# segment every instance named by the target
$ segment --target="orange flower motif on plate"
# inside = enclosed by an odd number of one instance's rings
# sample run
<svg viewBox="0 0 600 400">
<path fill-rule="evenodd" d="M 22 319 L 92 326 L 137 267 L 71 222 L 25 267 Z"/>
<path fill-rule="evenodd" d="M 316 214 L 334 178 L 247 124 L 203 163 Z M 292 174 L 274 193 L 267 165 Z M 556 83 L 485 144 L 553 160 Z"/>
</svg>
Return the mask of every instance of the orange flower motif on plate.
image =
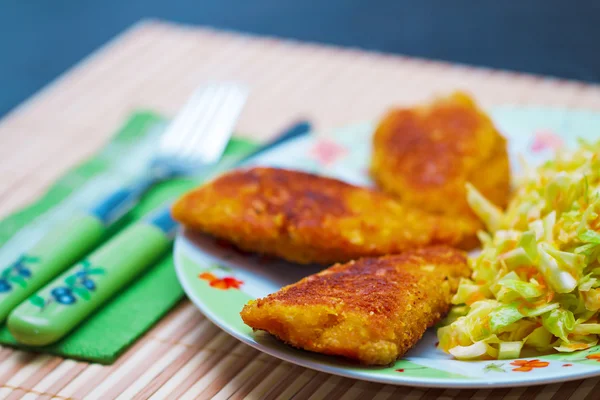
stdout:
<svg viewBox="0 0 600 400">
<path fill-rule="evenodd" d="M 592 360 L 596 360 L 594 361 L 600 362 L 600 353 L 596 353 L 588 355 L 587 354 L 586 358 Z"/>
<path fill-rule="evenodd" d="M 198 275 L 199 278 L 207 281 L 211 287 L 223 290 L 234 289 L 239 289 L 244 282 L 233 277 L 229 276 L 222 278 L 218 278 L 213 274 L 209 272 L 204 272 Z"/>
<path fill-rule="evenodd" d="M 512 370 L 518 372 L 529 372 L 537 368 L 544 368 L 548 366 L 550 362 L 542 361 L 536 359 L 533 360 L 516 360 L 510 363 L 510 365 L 517 367 Z"/>
<path fill-rule="evenodd" d="M 203 280 L 209 281 L 210 282 L 214 280 L 218 279 L 216 276 L 211 273 L 207 272 L 200 273 L 198 277 Z"/>
</svg>

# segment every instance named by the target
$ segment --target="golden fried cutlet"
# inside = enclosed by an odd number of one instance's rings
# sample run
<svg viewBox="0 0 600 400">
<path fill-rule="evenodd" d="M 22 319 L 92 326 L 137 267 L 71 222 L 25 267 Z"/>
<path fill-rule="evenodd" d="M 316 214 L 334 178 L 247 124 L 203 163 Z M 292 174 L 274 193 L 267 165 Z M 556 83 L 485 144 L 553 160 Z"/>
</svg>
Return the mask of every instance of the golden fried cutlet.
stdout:
<svg viewBox="0 0 600 400">
<path fill-rule="evenodd" d="M 487 198 L 500 207 L 506 207 L 510 186 L 510 172 L 505 139 L 498 132 L 489 118 L 467 94 L 457 92 L 448 97 L 438 99 L 429 105 L 391 110 L 381 121 L 374 135 L 371 168 L 372 176 L 383 190 L 398 197 L 404 204 L 413 205 L 428 211 L 477 221 L 466 200 L 465 183 L 470 182 Z"/>
<path fill-rule="evenodd" d="M 296 171 L 271 168 L 255 168 L 230 172 L 203 186 L 186 194 L 174 204 L 172 211 L 173 217 L 187 227 L 232 242 L 242 249 L 259 253 L 278 256 L 292 262 L 328 264 L 347 261 L 361 257 L 394 254 L 413 248 L 434 244 L 446 244 L 453 245 L 463 240 L 463 232 L 469 231 L 470 227 L 450 219 L 403 206 L 392 198 L 380 192 L 351 185 L 338 180 Z"/>
<path fill-rule="evenodd" d="M 337 264 L 319 273 L 307 277 L 264 298 L 251 301 L 242 309 L 241 316 L 244 322 L 255 330 L 264 330 L 292 346 L 311 351 L 355 359 L 365 364 L 389 364 L 403 355 L 420 340 L 427 328 L 433 326 L 449 311 L 452 294 L 456 291 L 460 277 L 468 277 L 470 273 L 465 254 L 459 250 L 442 246 L 412 250 L 399 255 L 360 259 L 346 264 Z"/>
</svg>

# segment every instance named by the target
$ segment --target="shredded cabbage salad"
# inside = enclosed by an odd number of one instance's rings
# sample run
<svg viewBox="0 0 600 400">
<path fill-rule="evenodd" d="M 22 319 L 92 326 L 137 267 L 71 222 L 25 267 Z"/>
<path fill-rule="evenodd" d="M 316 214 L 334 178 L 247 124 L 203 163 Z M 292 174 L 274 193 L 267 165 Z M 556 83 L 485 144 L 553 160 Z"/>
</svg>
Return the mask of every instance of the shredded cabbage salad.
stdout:
<svg viewBox="0 0 600 400">
<path fill-rule="evenodd" d="M 523 351 L 531 349 L 540 352 L 570 352 L 586 349 L 597 344 L 600 334 L 600 142 L 593 143 L 581 142 L 577 150 L 558 152 L 555 158 L 534 169 L 524 166 L 525 171 L 518 181 L 513 198 L 504 212 L 488 201 L 472 186 L 468 186 L 468 202 L 485 223 L 489 233 L 479 232 L 482 245 L 482 252 L 469 260 L 473 272 L 470 279 L 462 279 L 457 292 L 451 301 L 455 305 L 438 333 L 440 347 L 458 359 L 507 359 L 521 357 Z"/>
</svg>

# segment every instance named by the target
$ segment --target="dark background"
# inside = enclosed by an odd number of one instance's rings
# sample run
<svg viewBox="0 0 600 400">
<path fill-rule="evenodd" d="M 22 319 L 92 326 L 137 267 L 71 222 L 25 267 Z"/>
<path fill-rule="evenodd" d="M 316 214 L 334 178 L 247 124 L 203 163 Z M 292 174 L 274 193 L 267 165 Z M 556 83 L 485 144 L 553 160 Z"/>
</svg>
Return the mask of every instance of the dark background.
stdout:
<svg viewBox="0 0 600 400">
<path fill-rule="evenodd" d="M 191 24 L 198 24 L 243 31 L 446 60 L 594 82 L 600 82 L 600 0 L 354 0 L 48 0 L 0 0 L 0 117 L 77 62 L 130 25 L 143 18 L 158 18 Z"/>
</svg>

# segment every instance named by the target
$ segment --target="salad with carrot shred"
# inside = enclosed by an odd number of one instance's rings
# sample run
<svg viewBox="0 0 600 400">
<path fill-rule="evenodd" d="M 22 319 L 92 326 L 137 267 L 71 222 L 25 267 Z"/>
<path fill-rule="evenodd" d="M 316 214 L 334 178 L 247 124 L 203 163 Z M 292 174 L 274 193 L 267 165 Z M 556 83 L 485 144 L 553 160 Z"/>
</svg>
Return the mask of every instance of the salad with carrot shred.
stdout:
<svg viewBox="0 0 600 400">
<path fill-rule="evenodd" d="M 483 250 L 469 261 L 473 272 L 470 279 L 463 279 L 452 301 L 454 306 L 443 327 L 438 330 L 439 346 L 458 359 L 502 359 L 519 358 L 527 348 L 541 352 L 570 352 L 586 349 L 597 344 L 600 333 L 600 143 L 581 142 L 576 150 L 558 152 L 555 158 L 534 169 L 527 167 L 517 183 L 515 194 L 505 212 L 488 201 L 472 186 L 468 186 L 468 202 L 486 224 L 488 233 L 479 232 Z"/>
</svg>

